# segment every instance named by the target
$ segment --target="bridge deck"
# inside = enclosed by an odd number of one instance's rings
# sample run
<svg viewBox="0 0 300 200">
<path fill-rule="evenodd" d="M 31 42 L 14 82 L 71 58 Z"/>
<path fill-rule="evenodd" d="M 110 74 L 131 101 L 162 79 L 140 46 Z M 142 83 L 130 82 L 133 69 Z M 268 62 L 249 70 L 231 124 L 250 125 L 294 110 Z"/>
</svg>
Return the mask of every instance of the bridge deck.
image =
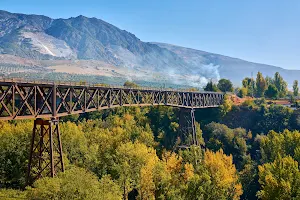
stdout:
<svg viewBox="0 0 300 200">
<path fill-rule="evenodd" d="M 186 108 L 200 108 L 217 107 L 221 105 L 224 97 L 224 93 L 206 92 L 200 92 L 159 88 L 147 88 L 143 87 L 135 88 L 118 87 L 94 85 L 85 85 L 70 83 L 53 83 L 38 81 L 30 81 L 0 80 L 0 120 L 24 119 L 33 118 L 45 118 L 65 116 L 80 113 L 88 112 L 105 109 L 122 106 L 139 106 L 162 105 Z"/>
</svg>

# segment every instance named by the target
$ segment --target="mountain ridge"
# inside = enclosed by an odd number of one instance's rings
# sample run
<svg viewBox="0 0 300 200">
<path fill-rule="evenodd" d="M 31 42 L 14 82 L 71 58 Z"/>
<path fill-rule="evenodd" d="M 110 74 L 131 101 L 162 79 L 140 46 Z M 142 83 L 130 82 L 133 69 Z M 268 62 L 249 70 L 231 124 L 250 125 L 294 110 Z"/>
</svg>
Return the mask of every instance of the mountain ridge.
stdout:
<svg viewBox="0 0 300 200">
<path fill-rule="evenodd" d="M 82 15 L 65 19 L 63 18 L 53 19 L 43 15 L 30 15 L 18 13 L 12 13 L 0 10 L 0 55 L 10 55 L 34 61 L 46 70 L 63 71 L 70 73 L 75 73 L 81 70 L 100 75 L 118 76 L 131 80 L 148 80 L 174 83 L 195 86 L 202 86 L 210 79 L 217 80 L 221 78 L 228 78 L 232 80 L 235 85 L 239 85 L 242 78 L 258 71 L 262 71 L 264 75 L 273 76 L 273 71 L 281 71 L 290 84 L 294 80 L 290 79 L 300 75 L 300 71 L 296 70 L 288 70 L 278 67 L 270 65 L 251 62 L 240 59 L 195 49 L 182 47 L 174 45 L 155 42 L 143 42 L 133 34 L 100 19 L 86 17 Z M 77 59 L 78 62 L 86 60 L 92 62 L 82 62 L 93 64 L 84 67 L 75 65 Z M 62 66 L 60 60 L 66 60 Z M 4 74 L 10 74 L 5 71 L 0 72 Z M 106 67 L 111 65 L 111 70 Z M 103 65 L 98 62 L 106 64 L 104 68 Z M 106 73 L 107 69 L 111 73 Z M 48 61 L 47 65 L 43 64 Z"/>
<path fill-rule="evenodd" d="M 277 67 L 285 70 L 285 68 L 270 64 L 256 62 L 243 59 L 232 56 L 229 56 L 218 53 L 208 52 L 210 51 L 201 50 L 194 48 L 190 47 L 186 47 L 178 45 L 162 42 L 151 42 L 149 43 L 155 44 L 162 47 L 166 45 L 171 46 L 177 47 L 179 48 L 183 48 L 195 51 L 199 51 L 200 52 L 214 55 L 219 56 L 225 57 L 230 59 L 237 60 L 245 62 L 248 62 L 254 64 L 264 65 L 268 66 Z M 291 69 L 286 69 L 287 70 L 293 70 Z"/>
</svg>

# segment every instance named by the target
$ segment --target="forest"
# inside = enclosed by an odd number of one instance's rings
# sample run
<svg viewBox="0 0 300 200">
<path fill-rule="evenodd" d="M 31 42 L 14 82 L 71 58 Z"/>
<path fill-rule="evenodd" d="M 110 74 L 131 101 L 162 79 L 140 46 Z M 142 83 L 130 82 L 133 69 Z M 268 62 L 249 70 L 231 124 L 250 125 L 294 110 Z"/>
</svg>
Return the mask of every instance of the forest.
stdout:
<svg viewBox="0 0 300 200">
<path fill-rule="evenodd" d="M 215 108 L 199 109 L 195 111 L 197 139 L 201 145 L 188 148 L 179 148 L 180 141 L 179 128 L 179 109 L 165 106 L 143 107 L 123 107 L 64 117 L 60 119 L 64 158 L 66 169 L 65 173 L 60 173 L 54 178 L 45 177 L 38 180 L 31 186 L 25 187 L 25 182 L 33 120 L 0 121 L 0 199 L 34 199 L 38 200 L 47 199 L 86 199 L 115 200 L 122 199 L 201 200 L 212 199 L 231 200 L 242 199 L 284 200 L 300 199 L 300 110 L 290 108 L 278 105 L 268 104 L 266 99 L 260 97 L 268 97 L 269 87 L 273 87 L 276 95 L 269 98 L 278 98 L 293 95 L 294 99 L 298 94 L 296 83 L 293 92 L 288 92 L 286 84 L 279 74 L 275 74 L 274 78 L 264 77 L 259 73 L 256 80 L 243 79 L 243 88 L 236 89 L 237 93 L 244 89 L 243 95 L 250 96 L 254 94 L 257 98 L 247 100 L 240 105 L 235 105 L 227 95 L 221 107 Z M 209 90 L 234 91 L 230 81 L 221 79 L 218 83 L 209 82 L 205 89 Z"/>
</svg>

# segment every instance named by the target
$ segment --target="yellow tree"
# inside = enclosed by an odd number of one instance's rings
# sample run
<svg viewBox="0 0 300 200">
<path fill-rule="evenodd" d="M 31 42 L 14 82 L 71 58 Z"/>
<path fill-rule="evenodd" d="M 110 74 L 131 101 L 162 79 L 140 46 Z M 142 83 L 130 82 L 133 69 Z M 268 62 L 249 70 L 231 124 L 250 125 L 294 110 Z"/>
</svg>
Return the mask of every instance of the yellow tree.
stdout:
<svg viewBox="0 0 300 200">
<path fill-rule="evenodd" d="M 182 157 L 173 152 L 164 152 L 162 156 L 162 160 L 157 163 L 154 169 L 154 181 L 156 190 L 155 193 L 155 199 L 175 199 L 177 200 L 184 199 L 186 187 L 187 182 L 194 176 L 194 169 L 192 165 L 188 163 L 183 162 Z"/>
<path fill-rule="evenodd" d="M 239 199 L 240 195 L 242 195 L 242 186 L 239 182 L 237 171 L 234 164 L 233 165 L 232 155 L 228 156 L 223 153 L 223 150 L 220 150 L 215 153 L 209 150 L 205 150 L 207 151 L 204 154 L 204 164 L 209 173 L 210 176 L 214 186 L 216 192 L 220 192 L 220 196 L 224 196 L 227 198 L 235 199 Z"/>
<path fill-rule="evenodd" d="M 224 97 L 224 99 L 223 103 L 219 108 L 220 114 L 222 117 L 226 115 L 229 111 L 231 111 L 233 103 L 231 99 L 230 100 L 230 96 L 226 94 Z"/>
<path fill-rule="evenodd" d="M 99 198 L 102 200 L 121 200 L 122 196 L 122 193 L 119 185 L 113 180 L 111 178 L 109 175 L 106 175 L 102 177 L 99 182 L 100 182 L 100 191 Z"/>
<path fill-rule="evenodd" d="M 155 190 L 154 173 L 155 173 L 154 169 L 158 162 L 158 158 L 155 156 L 151 156 L 153 157 L 150 157 L 146 164 L 141 168 L 140 175 L 140 185 L 139 198 L 142 199 L 155 199 Z"/>
<path fill-rule="evenodd" d="M 117 148 L 116 153 L 116 163 L 115 170 L 117 171 L 119 178 L 119 182 L 122 187 L 123 193 L 123 199 L 128 199 L 128 194 L 132 189 L 137 189 L 139 193 L 139 197 L 141 198 L 141 195 L 147 196 L 147 200 L 148 199 L 154 198 L 154 185 L 152 179 L 153 174 L 152 171 L 155 165 L 158 160 L 158 158 L 154 149 L 150 148 L 145 145 L 138 142 L 133 143 L 128 141 L 128 143 L 122 144 Z"/>
</svg>

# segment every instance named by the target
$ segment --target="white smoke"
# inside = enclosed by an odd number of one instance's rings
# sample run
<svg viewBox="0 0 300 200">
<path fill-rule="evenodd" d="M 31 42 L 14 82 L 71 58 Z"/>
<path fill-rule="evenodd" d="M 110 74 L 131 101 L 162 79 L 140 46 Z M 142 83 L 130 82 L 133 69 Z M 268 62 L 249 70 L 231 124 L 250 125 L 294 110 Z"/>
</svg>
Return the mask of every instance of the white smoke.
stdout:
<svg viewBox="0 0 300 200">
<path fill-rule="evenodd" d="M 163 55 L 167 58 L 163 60 L 156 59 L 157 54 L 150 52 L 142 56 L 136 55 L 123 47 L 112 45 L 109 49 L 116 59 L 122 61 L 118 71 L 125 78 L 130 81 L 140 80 L 165 84 L 172 83 L 170 84 L 182 85 L 200 88 L 203 88 L 210 80 L 217 81 L 221 78 L 218 70 L 219 66 L 212 63 L 208 64 L 203 64 L 203 60 L 202 60 L 197 57 L 194 59 L 192 58 L 186 61 L 187 66 L 174 65 L 175 60 L 173 63 L 168 59 L 167 59 L 170 55 L 169 54 Z M 156 61 L 153 63 L 149 63 L 145 64 L 143 59 L 148 60 Z M 165 66 L 160 68 L 156 66 Z"/>
<path fill-rule="evenodd" d="M 192 70 L 181 70 L 170 68 L 159 71 L 153 72 L 153 67 L 148 70 L 142 70 L 137 68 L 133 69 L 128 68 L 124 67 L 127 73 L 123 74 L 126 79 L 130 81 L 140 80 L 159 83 L 163 85 L 169 83 L 177 85 L 182 85 L 194 87 L 201 89 L 211 80 L 215 82 L 220 79 L 220 75 L 218 70 L 219 66 L 217 65 L 210 64 L 208 65 L 202 65 Z"/>
<path fill-rule="evenodd" d="M 196 68 L 195 68 L 191 71 L 186 72 L 182 71 L 178 71 L 173 69 L 169 69 L 167 73 L 165 78 L 169 80 L 169 82 L 180 85 L 185 85 L 199 88 L 203 88 L 210 80 L 217 81 L 220 79 L 220 75 L 218 70 L 219 66 L 220 65 L 216 65 L 211 64 L 207 65 L 202 65 Z"/>
</svg>

